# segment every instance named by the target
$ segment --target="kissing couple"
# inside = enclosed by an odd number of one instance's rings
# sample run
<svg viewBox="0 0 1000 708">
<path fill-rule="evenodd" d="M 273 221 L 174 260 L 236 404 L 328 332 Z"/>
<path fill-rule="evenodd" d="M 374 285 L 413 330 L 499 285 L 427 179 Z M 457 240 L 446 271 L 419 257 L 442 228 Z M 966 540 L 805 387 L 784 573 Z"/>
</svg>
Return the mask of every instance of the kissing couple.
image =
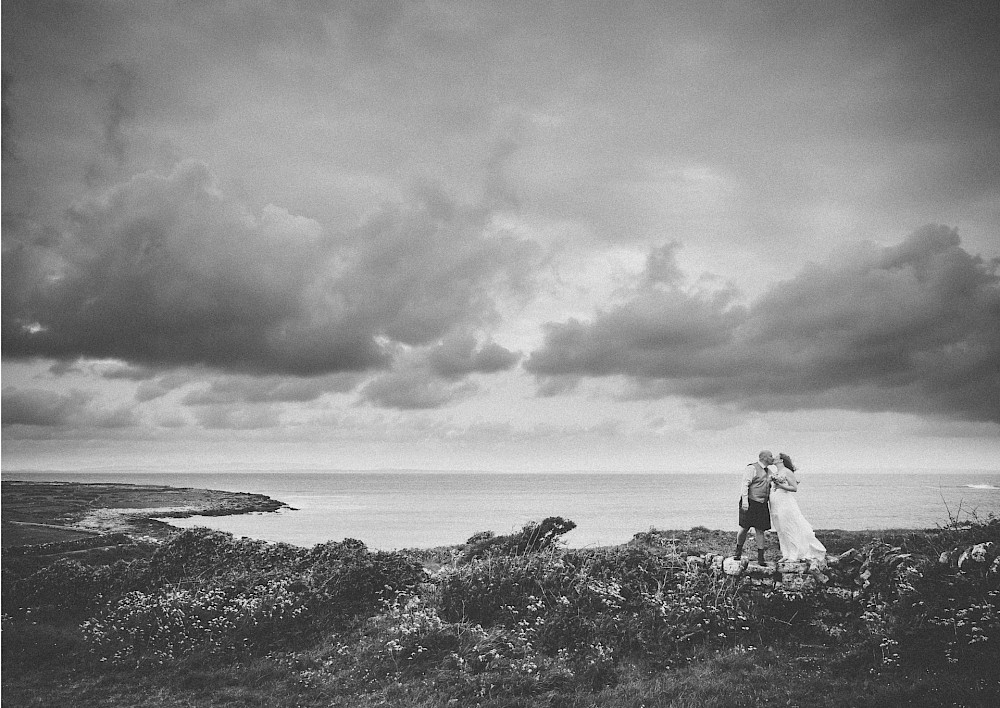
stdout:
<svg viewBox="0 0 1000 708">
<path fill-rule="evenodd" d="M 743 475 L 742 492 L 739 505 L 739 530 L 734 557 L 739 561 L 750 528 L 754 529 L 759 564 L 765 564 L 765 531 L 772 528 L 777 532 L 782 561 L 825 560 L 827 550 L 816 537 L 812 527 L 804 517 L 794 496 L 799 486 L 795 465 L 787 454 L 780 452 L 777 458 L 767 449 L 759 453 L 758 462 L 747 465 Z"/>
</svg>

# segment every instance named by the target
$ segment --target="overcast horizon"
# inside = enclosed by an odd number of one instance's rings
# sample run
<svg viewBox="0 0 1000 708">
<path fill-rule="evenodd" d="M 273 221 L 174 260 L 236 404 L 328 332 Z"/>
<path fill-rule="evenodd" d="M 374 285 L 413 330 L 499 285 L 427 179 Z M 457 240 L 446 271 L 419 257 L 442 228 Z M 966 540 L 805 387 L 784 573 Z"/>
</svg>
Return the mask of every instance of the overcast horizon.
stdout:
<svg viewBox="0 0 1000 708">
<path fill-rule="evenodd" d="M 788 452 L 805 470 L 1000 470 L 1000 5 L 991 2 L 761 3 L 598 2 L 86 2 L 35 0 L 2 3 L 3 138 L 2 147 L 2 468 L 11 470 L 281 468 L 525 471 L 728 471 L 754 459 L 761 448 Z"/>
</svg>

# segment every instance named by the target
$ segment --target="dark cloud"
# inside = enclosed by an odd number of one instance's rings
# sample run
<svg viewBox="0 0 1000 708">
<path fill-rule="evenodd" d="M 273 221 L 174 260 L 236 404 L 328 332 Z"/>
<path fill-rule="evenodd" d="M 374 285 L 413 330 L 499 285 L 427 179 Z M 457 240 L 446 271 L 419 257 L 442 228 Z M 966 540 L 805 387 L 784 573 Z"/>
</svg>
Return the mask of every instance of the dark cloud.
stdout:
<svg viewBox="0 0 1000 708">
<path fill-rule="evenodd" d="M 156 377 L 158 372 L 154 369 L 140 366 L 122 365 L 116 365 L 111 368 L 104 370 L 99 374 L 104 378 L 110 380 L 147 381 Z"/>
<path fill-rule="evenodd" d="M 486 229 L 487 212 L 459 208 L 438 192 L 423 189 L 414 205 L 393 207 L 377 214 L 356 230 L 336 236 L 327 235 L 317 222 L 268 206 L 258 216 L 220 194 L 206 166 L 187 161 L 167 177 L 143 173 L 98 199 L 75 206 L 67 232 L 55 243 L 40 243 L 24 234 L 4 234 L 3 351 L 8 357 L 113 357 L 140 366 L 202 365 L 232 371 L 312 375 L 386 367 L 390 362 L 390 342 L 423 345 L 467 328 L 491 325 L 496 319 L 494 299 L 501 289 L 524 288 L 538 249 L 528 242 Z"/>
<path fill-rule="evenodd" d="M 453 337 L 430 348 L 426 355 L 426 362 L 429 369 L 444 379 L 459 379 L 473 373 L 493 373 L 511 369 L 520 360 L 520 354 L 511 351 L 493 342 L 488 342 L 478 347 L 473 335 L 467 334 Z"/>
<path fill-rule="evenodd" d="M 182 400 L 183 404 L 196 406 L 208 405 L 250 403 L 295 402 L 301 403 L 312 401 L 329 392 L 346 392 L 351 390 L 358 384 L 358 376 L 354 374 L 341 374 L 306 378 L 274 376 L 261 377 L 239 376 L 229 376 L 215 379 L 205 388 L 193 391 L 185 395 Z"/>
<path fill-rule="evenodd" d="M 97 404 L 93 395 L 77 390 L 63 393 L 39 389 L 25 389 L 10 387 L 2 391 L 2 418 L 4 426 L 36 426 L 49 428 L 66 427 L 91 428 L 121 428 L 135 426 L 139 421 L 133 409 L 126 406 L 108 410 Z"/>
<path fill-rule="evenodd" d="M 66 394 L 36 389 L 14 389 L 3 389 L 2 400 L 2 417 L 4 425 L 23 425 L 54 426 L 66 424 L 72 417 L 80 413 L 90 401 L 90 397 L 78 392 Z"/>
<path fill-rule="evenodd" d="M 771 280 L 769 291 L 750 307 L 739 307 L 726 297 L 714 299 L 677 288 L 642 286 L 628 303 L 584 321 L 547 324 L 545 345 L 530 356 L 525 365 L 551 391 L 563 379 L 624 374 L 645 395 L 682 395 L 762 409 L 837 408 L 938 413 L 960 418 L 1000 421 L 1000 284 L 996 261 L 988 262 L 963 250 L 956 230 L 927 225 L 896 246 L 883 248 L 868 245 L 844 252 L 827 263 L 810 265 L 793 277 L 773 270 L 761 275 Z"/>
<path fill-rule="evenodd" d="M 509 370 L 515 366 L 522 356 L 491 341 L 479 345 L 471 334 L 459 334 L 429 346 L 409 350 L 396 357 L 394 369 L 371 380 L 360 391 L 363 400 L 381 407 L 404 409 L 425 409 L 441 407 L 472 394 L 478 389 L 473 382 L 464 380 L 470 375 L 477 373 L 486 374 Z"/>
<path fill-rule="evenodd" d="M 53 363 L 48 370 L 53 376 L 60 377 L 69 374 L 81 373 L 82 369 L 77 364 L 75 360 L 60 360 Z"/>
<path fill-rule="evenodd" d="M 415 369 L 405 369 L 377 377 L 364 386 L 360 391 L 362 398 L 368 402 L 380 407 L 405 410 L 430 409 L 442 407 L 474 392 L 477 388 L 469 383 L 452 383 L 436 377 L 423 370 Z"/>
</svg>

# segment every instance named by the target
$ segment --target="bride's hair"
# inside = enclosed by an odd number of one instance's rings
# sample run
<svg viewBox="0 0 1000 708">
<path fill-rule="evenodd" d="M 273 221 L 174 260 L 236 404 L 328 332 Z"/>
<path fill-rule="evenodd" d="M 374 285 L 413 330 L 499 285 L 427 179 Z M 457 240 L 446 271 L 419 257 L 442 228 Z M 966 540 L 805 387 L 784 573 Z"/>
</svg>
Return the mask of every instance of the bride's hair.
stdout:
<svg viewBox="0 0 1000 708">
<path fill-rule="evenodd" d="M 788 469 L 794 472 L 797 468 L 793 464 L 791 458 L 787 454 L 783 453 L 779 453 L 779 457 L 782 461 L 783 465 Z"/>
</svg>

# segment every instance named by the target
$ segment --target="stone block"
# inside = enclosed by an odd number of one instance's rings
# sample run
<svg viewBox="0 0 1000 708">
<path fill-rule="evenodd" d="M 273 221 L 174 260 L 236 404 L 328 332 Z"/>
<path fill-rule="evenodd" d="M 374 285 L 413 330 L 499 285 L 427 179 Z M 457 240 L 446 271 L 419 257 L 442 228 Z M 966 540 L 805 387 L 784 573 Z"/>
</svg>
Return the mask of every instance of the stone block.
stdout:
<svg viewBox="0 0 1000 708">
<path fill-rule="evenodd" d="M 783 574 L 804 574 L 809 572 L 810 568 L 810 564 L 806 561 L 802 560 L 798 561 L 786 561 L 784 560 L 777 563 L 777 570 Z"/>
<path fill-rule="evenodd" d="M 730 575 L 740 575 L 746 567 L 748 563 L 748 559 L 738 559 L 731 557 L 723 559 L 722 569 L 725 574 Z"/>
<path fill-rule="evenodd" d="M 991 541 L 977 544 L 966 549 L 960 556 L 958 560 L 958 567 L 963 570 L 984 565 L 990 560 L 991 551 L 993 544 Z"/>
<path fill-rule="evenodd" d="M 768 562 L 761 564 L 754 562 L 749 562 L 744 572 L 752 578 L 760 578 L 773 577 L 777 571 L 775 562 Z"/>
<path fill-rule="evenodd" d="M 795 591 L 800 591 L 810 589 L 816 586 L 816 579 L 810 575 L 791 574 L 781 576 L 781 587 L 786 590 Z"/>
<path fill-rule="evenodd" d="M 822 571 L 827 569 L 830 565 L 828 559 L 825 555 L 823 558 L 811 558 L 807 560 L 811 572 Z"/>
</svg>

